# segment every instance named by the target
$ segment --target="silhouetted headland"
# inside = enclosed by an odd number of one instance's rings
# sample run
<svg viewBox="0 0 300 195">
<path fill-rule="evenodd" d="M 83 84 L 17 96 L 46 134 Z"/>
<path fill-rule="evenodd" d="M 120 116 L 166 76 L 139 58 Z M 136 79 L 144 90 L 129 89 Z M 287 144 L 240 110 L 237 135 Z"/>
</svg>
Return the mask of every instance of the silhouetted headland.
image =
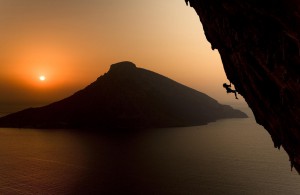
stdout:
<svg viewBox="0 0 300 195">
<path fill-rule="evenodd" d="M 164 127 L 186 126 L 203 125 L 220 119 L 229 118 L 246 118 L 246 114 L 227 105 L 222 105 L 212 98 L 202 93 L 178 83 L 170 79 L 156 73 L 141 68 L 137 68 L 135 64 L 126 61 L 111 65 L 110 70 L 88 86 L 69 97 L 62 100 L 43 107 L 31 108 L 5 116 L 0 119 L 0 127 L 7 127 L 36 128 L 95 128 L 103 127 L 108 128 L 141 128 Z"/>
</svg>

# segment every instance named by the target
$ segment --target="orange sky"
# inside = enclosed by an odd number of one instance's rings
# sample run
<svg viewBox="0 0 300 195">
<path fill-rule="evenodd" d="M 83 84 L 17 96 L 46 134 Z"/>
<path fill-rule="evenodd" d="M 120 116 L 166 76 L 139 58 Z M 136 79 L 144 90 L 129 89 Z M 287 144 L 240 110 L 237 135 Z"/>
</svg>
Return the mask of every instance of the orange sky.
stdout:
<svg viewBox="0 0 300 195">
<path fill-rule="evenodd" d="M 198 17 L 193 8 L 185 6 L 185 0 L 153 0 L 149 1 L 131 0 L 62 0 L 58 1 L 48 0 L 0 0 L 0 108 L 12 105 L 23 105 L 30 106 L 41 105 L 58 100 L 71 94 L 92 82 L 99 76 L 108 71 L 110 64 L 126 60 L 134 62 L 137 66 L 145 68 L 161 74 L 195 89 L 206 93 L 221 102 L 235 101 L 233 94 L 228 95 L 222 87 L 222 83 L 227 81 L 218 52 L 212 50 L 204 35 L 202 27 Z M 43 83 L 37 78 L 41 75 L 45 75 L 47 79 Z"/>
</svg>

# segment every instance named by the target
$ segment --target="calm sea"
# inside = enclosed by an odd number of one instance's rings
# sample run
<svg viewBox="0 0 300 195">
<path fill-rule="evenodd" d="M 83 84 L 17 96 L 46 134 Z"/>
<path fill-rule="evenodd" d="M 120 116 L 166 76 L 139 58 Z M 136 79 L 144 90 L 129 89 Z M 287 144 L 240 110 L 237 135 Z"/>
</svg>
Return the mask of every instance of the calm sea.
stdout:
<svg viewBox="0 0 300 195">
<path fill-rule="evenodd" d="M 235 119 L 223 120 L 204 126 L 181 128 L 155 129 L 147 131 L 133 133 L 109 134 L 80 133 L 67 130 L 52 130 L 12 129 L 4 128 L 0 129 L 0 194 L 274 194 L 300 194 L 300 177 L 295 170 L 291 173 L 288 157 L 285 152 L 274 148 L 270 137 L 262 127 L 256 124 L 252 116 L 247 119 Z"/>
</svg>

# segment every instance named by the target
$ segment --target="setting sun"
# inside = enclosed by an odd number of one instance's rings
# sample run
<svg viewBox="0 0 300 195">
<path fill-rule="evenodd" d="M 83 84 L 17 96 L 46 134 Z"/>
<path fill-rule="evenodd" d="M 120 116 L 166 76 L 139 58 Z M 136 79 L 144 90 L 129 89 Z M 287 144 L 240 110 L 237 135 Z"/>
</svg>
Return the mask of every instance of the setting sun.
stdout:
<svg viewBox="0 0 300 195">
<path fill-rule="evenodd" d="M 46 79 L 46 77 L 42 75 L 39 77 L 40 82 L 41 81 L 45 81 Z"/>
</svg>

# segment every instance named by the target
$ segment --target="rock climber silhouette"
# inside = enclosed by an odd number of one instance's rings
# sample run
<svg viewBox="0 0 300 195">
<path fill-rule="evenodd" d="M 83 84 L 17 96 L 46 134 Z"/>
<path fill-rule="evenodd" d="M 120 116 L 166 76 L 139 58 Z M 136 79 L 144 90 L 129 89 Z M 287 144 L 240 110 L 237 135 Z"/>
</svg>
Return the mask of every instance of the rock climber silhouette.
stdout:
<svg viewBox="0 0 300 195">
<path fill-rule="evenodd" d="M 225 83 L 224 82 L 223 86 L 226 90 L 227 93 L 234 93 L 235 94 L 235 98 L 238 99 L 237 95 L 237 91 L 232 89 L 231 88 L 231 82 L 229 85 Z"/>
</svg>

